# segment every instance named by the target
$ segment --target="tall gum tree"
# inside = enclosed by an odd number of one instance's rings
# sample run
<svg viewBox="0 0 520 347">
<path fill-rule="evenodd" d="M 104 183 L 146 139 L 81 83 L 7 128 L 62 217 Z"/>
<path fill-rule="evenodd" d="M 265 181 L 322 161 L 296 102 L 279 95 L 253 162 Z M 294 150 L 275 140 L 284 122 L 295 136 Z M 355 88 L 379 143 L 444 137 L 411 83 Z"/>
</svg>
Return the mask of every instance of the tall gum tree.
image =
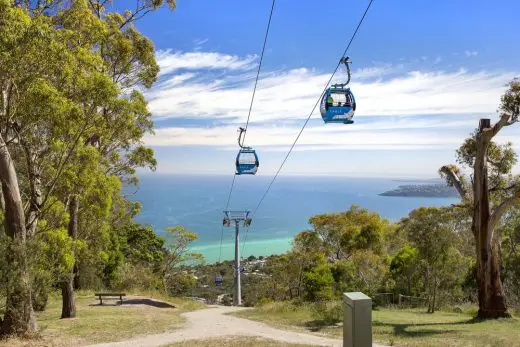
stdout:
<svg viewBox="0 0 520 347">
<path fill-rule="evenodd" d="M 117 43 L 117 35 L 106 35 L 112 29 L 100 26 L 99 22 L 109 23 L 104 14 L 106 1 L 80 0 L 71 2 L 55 1 L 21 1 L 0 0 L 0 132 L 2 203 L 5 219 L 4 228 L 14 246 L 7 259 L 9 265 L 7 305 L 0 333 L 19 335 L 37 330 L 32 309 L 31 286 L 26 261 L 26 238 L 37 232 L 38 222 L 50 207 L 49 203 L 61 181 L 64 172 L 73 159 L 78 145 L 99 143 L 103 130 L 115 125 L 126 127 L 128 123 L 104 122 L 105 118 L 111 120 L 111 111 L 123 112 L 127 117 L 137 117 L 136 123 L 146 132 L 151 127 L 143 96 L 136 92 L 131 93 L 132 97 L 121 100 L 122 90 L 141 80 L 145 86 L 152 85 L 158 70 L 153 57 L 153 46 L 130 26 L 133 22 L 163 4 L 163 0 L 136 0 L 135 11 L 126 11 L 120 15 L 114 15 L 112 20 L 139 49 L 126 51 L 127 45 L 112 45 L 125 54 L 110 55 L 110 42 Z M 116 175 L 133 174 L 136 167 L 144 163 L 154 163 L 151 150 L 136 144 L 133 137 L 107 146 L 105 160 L 109 157 Z M 76 28 L 55 22 L 55 15 L 68 6 L 75 9 L 67 19 L 81 18 L 81 28 Z M 133 63 L 124 65 L 110 74 L 110 57 L 129 59 Z M 146 69 L 135 70 L 145 60 L 149 61 Z M 95 16 L 83 16 L 85 7 Z M 167 0 L 171 8 L 175 7 L 175 1 Z M 138 110 L 131 110 L 131 106 L 138 106 Z M 70 210 L 75 204 L 68 204 Z"/>
<path fill-rule="evenodd" d="M 479 126 L 475 133 L 463 143 L 457 152 L 458 162 L 464 166 L 473 168 L 470 184 L 457 166 L 453 165 L 444 166 L 439 170 L 442 177 L 446 179 L 447 183 L 457 189 L 462 199 L 462 207 L 467 208 L 472 216 L 472 231 L 475 239 L 476 253 L 478 297 L 479 307 L 477 317 L 484 319 L 491 318 L 510 317 L 500 275 L 500 264 L 499 237 L 497 230 L 502 218 L 512 207 L 520 205 L 520 178 L 511 174 L 512 168 L 516 162 L 516 155 L 510 143 L 503 145 L 498 145 L 491 140 L 505 127 L 510 126 L 518 122 L 520 111 L 520 82 L 516 79 L 509 83 L 508 89 L 502 97 L 499 112 L 499 121 L 492 125 L 490 119 L 481 119 Z"/>
<path fill-rule="evenodd" d="M 49 203 L 76 148 L 82 138 L 96 127 L 96 118 L 92 117 L 93 111 L 106 104 L 111 95 L 116 95 L 117 88 L 110 87 L 113 83 L 110 78 L 97 70 L 103 61 L 77 37 L 75 32 L 63 28 L 57 29 L 50 16 L 38 15 L 31 16 L 23 7 L 13 6 L 11 1 L 0 0 L 0 123 L 0 139 L 1 163 L 0 178 L 6 218 L 4 228 L 12 243 L 12 249 L 7 255 L 8 272 L 6 309 L 0 332 L 6 335 L 21 335 L 35 331 L 36 327 L 32 306 L 31 282 L 28 274 L 26 240 L 36 232 L 39 219 L 49 207 Z"/>
<path fill-rule="evenodd" d="M 63 11 L 57 15 L 56 22 L 61 26 L 79 33 L 86 38 L 91 38 L 90 30 L 85 24 L 85 17 L 94 16 L 104 26 L 103 34 L 95 39 L 93 43 L 104 62 L 102 70 L 120 89 L 120 95 L 102 108 L 96 110 L 94 117 L 100 120 L 96 129 L 86 137 L 85 144 L 97 149 L 99 153 L 99 165 L 105 169 L 105 175 L 116 177 L 127 183 L 136 184 L 135 168 L 147 166 L 153 170 L 157 164 L 152 150 L 142 145 L 142 137 L 147 133 L 151 133 L 153 125 L 146 101 L 140 92 L 131 89 L 138 87 L 150 88 L 157 77 L 159 68 L 155 60 L 155 51 L 151 41 L 138 32 L 131 24 L 147 13 L 162 5 L 162 1 L 137 1 L 137 5 L 133 11 L 126 11 L 122 14 L 105 12 L 104 2 L 90 1 L 89 9 L 84 3 L 77 2 L 69 9 Z M 72 318 L 75 314 L 73 292 L 73 285 L 63 283 L 62 291 L 63 303 L 62 318 Z M 76 183 L 76 191 L 70 190 L 69 194 L 76 202 L 69 205 L 69 215 L 78 218 L 79 191 L 89 190 Z M 71 281 L 79 283 L 79 264 L 76 265 Z M 69 228 L 71 238 L 78 238 L 77 221 L 74 228 Z M 167 1 L 171 9 L 175 7 L 175 1 Z M 77 15 L 82 11 L 89 11 L 83 15 Z"/>
</svg>

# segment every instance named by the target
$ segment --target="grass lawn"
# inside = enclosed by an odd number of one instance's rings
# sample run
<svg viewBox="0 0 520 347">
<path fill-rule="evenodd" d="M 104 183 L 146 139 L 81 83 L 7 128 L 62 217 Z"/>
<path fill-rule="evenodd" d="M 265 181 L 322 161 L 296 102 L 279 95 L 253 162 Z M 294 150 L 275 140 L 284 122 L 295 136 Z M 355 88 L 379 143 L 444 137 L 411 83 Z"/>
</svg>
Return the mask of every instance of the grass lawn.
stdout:
<svg viewBox="0 0 520 347">
<path fill-rule="evenodd" d="M 169 347 L 306 347 L 306 346 L 310 347 L 312 345 L 294 344 L 284 343 L 272 340 L 255 337 L 229 337 L 229 338 L 201 340 L 193 341 L 189 341 L 173 344 Z"/>
<path fill-rule="evenodd" d="M 374 341 L 389 345 L 406 346 L 469 346 L 480 347 L 489 346 L 498 347 L 503 346 L 507 347 L 520 346 L 520 319 L 475 322 L 470 314 L 466 313 L 437 312 L 433 314 L 427 314 L 424 310 L 410 309 L 382 309 L 373 311 L 373 331 Z M 273 303 L 255 309 L 233 313 L 237 316 L 261 321 L 278 326 L 338 338 L 342 337 L 342 326 L 324 327 L 312 319 L 311 306 L 296 306 L 286 303 Z"/>
<path fill-rule="evenodd" d="M 104 302 L 104 306 L 99 306 L 99 300 L 93 296 L 93 293 L 80 293 L 76 299 L 77 311 L 77 317 L 72 319 L 60 319 L 61 313 L 61 299 L 58 295 L 51 298 L 46 311 L 37 313 L 37 320 L 40 331 L 38 338 L 29 340 L 12 339 L 0 342 L 0 347 L 37 346 L 61 346 L 82 345 L 94 343 L 118 341 L 140 335 L 159 333 L 182 327 L 183 321 L 180 313 L 197 309 L 202 306 L 195 301 L 172 298 L 167 299 L 168 303 L 173 304 L 175 308 L 157 304 L 153 301 L 139 298 L 134 300 L 130 296 L 124 305 L 115 305 L 115 301 Z"/>
</svg>

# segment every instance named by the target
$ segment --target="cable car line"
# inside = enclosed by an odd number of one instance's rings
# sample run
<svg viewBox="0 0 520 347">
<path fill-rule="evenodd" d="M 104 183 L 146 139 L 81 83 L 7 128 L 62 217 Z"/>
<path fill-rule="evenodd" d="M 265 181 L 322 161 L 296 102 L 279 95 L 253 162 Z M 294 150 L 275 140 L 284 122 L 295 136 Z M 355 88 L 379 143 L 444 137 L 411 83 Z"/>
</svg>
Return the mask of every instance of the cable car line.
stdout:
<svg viewBox="0 0 520 347">
<path fill-rule="evenodd" d="M 271 8 L 267 27 L 265 35 L 259 63 L 256 77 L 253 91 L 251 100 L 244 132 L 244 137 L 242 141 L 242 145 L 244 143 L 247 132 L 248 125 L 250 120 L 250 116 L 252 111 L 253 104 L 256 93 L 256 91 L 262 64 L 268 36 L 272 18 L 274 8 L 276 1 L 277 0 L 273 0 Z"/>
<path fill-rule="evenodd" d="M 326 84 L 317 101 L 312 109 L 295 139 L 281 164 L 273 178 L 269 184 L 266 190 L 259 201 L 252 214 L 251 213 L 252 218 L 257 212 L 278 176 L 293 150 L 296 144 L 308 123 L 317 106 L 319 105 L 327 89 L 333 78 L 343 61 L 353 41 L 357 34 L 359 29 L 365 18 L 374 0 L 370 0 L 349 42 L 342 55 L 342 59 L 338 62 L 332 74 Z M 244 248 L 246 244 L 247 240 L 247 235 L 249 228 L 247 228 L 244 236 L 244 240 L 242 244 L 242 254 L 244 254 Z"/>
<path fill-rule="evenodd" d="M 264 55 L 273 14 L 276 0 L 273 0 L 271 8 L 261 53 L 254 86 L 250 104 L 245 128 L 240 128 L 240 133 L 238 141 L 241 148 L 236 159 L 236 171 L 233 176 L 233 180 L 230 189 L 225 210 L 229 208 L 231 198 L 237 174 L 245 173 L 239 168 L 241 168 L 240 164 L 241 152 L 248 156 L 253 155 L 255 159 L 254 163 L 256 167 L 253 174 L 255 174 L 259 165 L 258 158 L 254 150 L 244 146 L 245 139 L 254 101 L 255 96 Z M 219 263 L 221 260 L 223 242 L 224 224 L 221 227 L 221 239 L 219 253 Z M 242 132 L 244 135 L 242 138 Z"/>
<path fill-rule="evenodd" d="M 229 208 L 230 198 L 231 200 L 231 195 L 234 185 L 236 177 L 236 174 L 234 174 L 227 201 L 225 210 L 227 210 Z M 223 239 L 224 231 L 224 225 L 221 225 L 221 236 L 219 254 L 219 262 L 218 260 L 219 264 L 221 260 L 222 250 Z"/>
</svg>

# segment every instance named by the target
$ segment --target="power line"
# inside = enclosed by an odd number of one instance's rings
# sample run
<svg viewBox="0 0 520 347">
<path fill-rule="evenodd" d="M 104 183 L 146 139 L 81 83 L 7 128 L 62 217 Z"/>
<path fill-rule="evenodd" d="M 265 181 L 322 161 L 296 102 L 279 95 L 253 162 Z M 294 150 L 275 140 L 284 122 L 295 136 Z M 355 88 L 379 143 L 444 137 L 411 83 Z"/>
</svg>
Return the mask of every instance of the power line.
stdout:
<svg viewBox="0 0 520 347">
<path fill-rule="evenodd" d="M 320 96 L 309 114 L 302 127 L 295 139 L 281 164 L 273 178 L 258 203 L 255 209 L 253 210 L 252 217 L 255 215 L 267 195 L 293 150 L 296 144 L 308 123 L 317 106 L 318 106 L 322 98 L 338 69 L 341 64 L 341 61 L 339 61 L 320 95 Z M 374 0 L 370 0 L 349 42 L 342 55 L 342 57 L 345 57 L 353 41 L 356 36 L 358 31 L 366 16 Z M 246 244 L 247 240 L 247 233 L 249 229 L 247 227 L 242 246 L 242 254 L 244 254 L 244 248 Z"/>
<path fill-rule="evenodd" d="M 272 18 L 273 13 L 276 0 L 272 0 L 272 5 L 270 11 L 268 22 L 264 39 L 260 58 L 256 76 L 254 87 L 249 108 L 247 120 L 246 122 L 244 136 L 242 140 L 242 144 L 245 143 L 245 139 L 247 134 L 247 130 L 250 119 L 258 82 L 264 55 L 268 36 Z M 234 174 L 227 201 L 225 210 L 228 210 L 230 202 L 236 178 L 236 174 Z M 224 231 L 224 227 L 222 224 L 221 229 L 221 239 L 219 253 L 219 261 L 220 263 L 222 253 L 223 235 Z"/>
</svg>

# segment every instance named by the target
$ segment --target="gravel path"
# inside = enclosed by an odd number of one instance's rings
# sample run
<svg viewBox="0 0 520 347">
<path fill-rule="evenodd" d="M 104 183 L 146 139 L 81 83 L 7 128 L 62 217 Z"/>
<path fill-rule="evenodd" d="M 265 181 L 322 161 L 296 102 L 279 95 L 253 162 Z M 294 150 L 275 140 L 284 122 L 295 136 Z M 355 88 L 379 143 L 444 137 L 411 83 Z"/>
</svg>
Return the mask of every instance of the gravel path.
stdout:
<svg viewBox="0 0 520 347">
<path fill-rule="evenodd" d="M 172 332 L 152 335 L 141 336 L 128 340 L 119 342 L 91 345 L 91 347 L 106 347 L 141 346 L 143 347 L 162 346 L 177 342 L 189 340 L 197 340 L 233 336 L 255 336 L 280 341 L 280 342 L 310 344 L 318 346 L 327 346 L 342 347 L 342 341 L 309 334 L 295 332 L 274 328 L 263 323 L 235 317 L 225 314 L 232 312 L 245 309 L 238 307 L 225 307 L 220 306 L 207 309 L 190 312 L 183 314 L 187 321 L 184 328 Z M 374 344 L 374 347 L 384 347 L 380 345 Z"/>
</svg>

